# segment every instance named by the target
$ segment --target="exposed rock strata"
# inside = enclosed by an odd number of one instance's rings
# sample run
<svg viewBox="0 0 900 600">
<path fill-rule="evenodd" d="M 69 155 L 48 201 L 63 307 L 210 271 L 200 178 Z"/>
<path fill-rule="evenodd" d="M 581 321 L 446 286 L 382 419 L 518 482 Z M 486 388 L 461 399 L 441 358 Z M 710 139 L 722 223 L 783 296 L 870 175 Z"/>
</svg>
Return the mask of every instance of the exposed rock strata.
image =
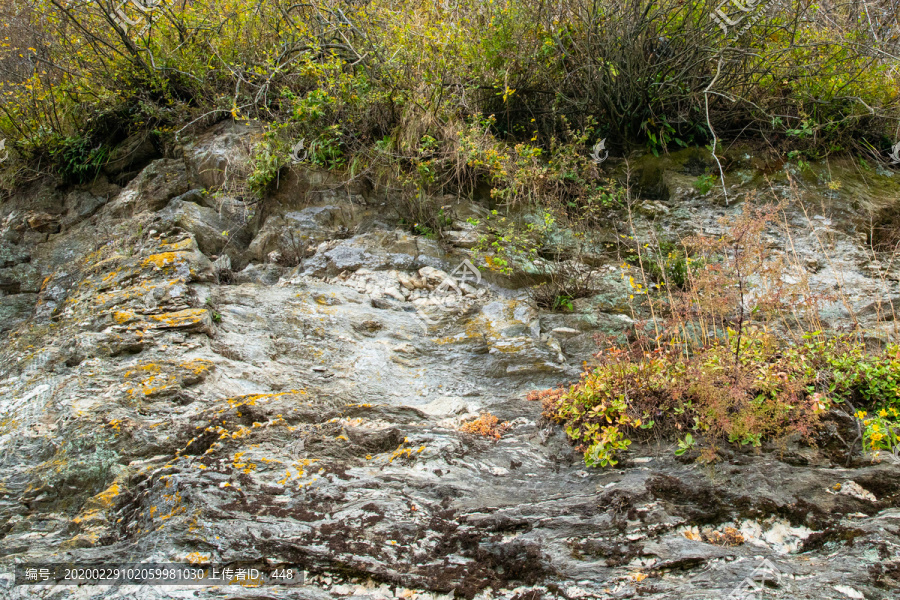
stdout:
<svg viewBox="0 0 900 600">
<path fill-rule="evenodd" d="M 592 354 L 594 332 L 620 333 L 630 321 L 619 308 L 625 293 L 614 255 L 595 257 L 603 272 L 595 298 L 580 302 L 572 314 L 539 313 L 516 291 L 488 282 L 442 291 L 441 284 L 472 246 L 472 232 L 460 229 L 449 249 L 400 229 L 377 198 L 310 184 L 292 200 L 284 189 L 263 219 L 238 199 L 190 190 L 219 184 L 247 132 L 215 130 L 186 147 L 183 160 L 157 160 L 109 199 L 84 189 L 65 194 L 46 188 L 41 200 L 6 204 L 0 254 L 0 462 L 0 558 L 7 569 L 16 560 L 182 561 L 198 552 L 216 562 L 265 561 L 301 564 L 316 576 L 300 589 L 204 589 L 12 588 L 10 575 L 0 575 L 0 596 L 14 598 L 284 598 L 488 596 L 532 600 L 545 596 L 576 598 L 724 598 L 766 559 L 779 570 L 773 593 L 792 598 L 895 597 L 900 576 L 900 466 L 842 463 L 828 450 L 787 445 L 758 454 L 734 452 L 713 468 L 677 459 L 667 446 L 637 446 L 617 469 L 587 470 L 559 428 L 540 420 L 540 406 L 525 399 L 528 391 L 574 379 Z M 846 214 L 815 216 L 816 230 L 836 251 L 826 263 L 813 236 L 794 240 L 824 286 L 841 274 L 853 295 L 832 309 L 836 323 L 850 306 L 862 320 L 877 312 L 875 289 L 883 289 Z M 731 210 L 678 191 L 678 173 L 668 173 L 651 212 L 665 228 L 717 230 L 716 217 Z M 458 424 L 486 409 L 510 424 L 499 442 L 462 434 Z"/>
</svg>

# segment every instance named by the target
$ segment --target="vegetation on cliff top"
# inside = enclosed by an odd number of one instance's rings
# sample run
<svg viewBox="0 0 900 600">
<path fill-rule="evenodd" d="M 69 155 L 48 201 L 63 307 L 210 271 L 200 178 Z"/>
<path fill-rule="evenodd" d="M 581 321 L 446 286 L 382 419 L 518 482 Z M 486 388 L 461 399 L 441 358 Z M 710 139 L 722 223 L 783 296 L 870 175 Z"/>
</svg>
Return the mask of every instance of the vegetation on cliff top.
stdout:
<svg viewBox="0 0 900 600">
<path fill-rule="evenodd" d="M 256 149 L 252 186 L 263 192 L 303 138 L 308 161 L 356 176 L 402 176 L 424 193 L 464 191 L 485 180 L 508 203 L 541 194 L 585 199 L 597 195 L 589 149 L 602 138 L 616 154 L 644 144 L 653 151 L 740 137 L 760 139 L 779 151 L 791 150 L 815 157 L 852 149 L 882 161 L 896 138 L 900 108 L 897 12 L 886 3 L 829 7 L 792 0 L 772 0 L 736 27 L 724 28 L 713 18 L 719 4 L 711 0 L 567 0 L 551 5 L 538 0 L 495 0 L 476 2 L 373 0 L 365 3 L 208 0 L 177 2 L 170 0 L 11 0 L 2 8 L 6 41 L 0 61 L 3 80 L 0 127 L 20 178 L 51 169 L 74 181 L 90 179 L 125 138 L 144 135 L 161 150 L 196 128 L 222 118 L 257 119 L 269 124 L 269 132 Z"/>
</svg>

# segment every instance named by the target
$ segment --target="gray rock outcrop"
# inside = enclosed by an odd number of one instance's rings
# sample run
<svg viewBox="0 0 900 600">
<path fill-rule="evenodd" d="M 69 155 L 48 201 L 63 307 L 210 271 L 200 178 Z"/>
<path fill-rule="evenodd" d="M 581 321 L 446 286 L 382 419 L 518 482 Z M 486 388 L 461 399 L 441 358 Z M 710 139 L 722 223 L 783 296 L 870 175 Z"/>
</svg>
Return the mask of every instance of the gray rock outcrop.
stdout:
<svg viewBox="0 0 900 600">
<path fill-rule="evenodd" d="M 790 444 L 761 452 L 726 449 L 721 463 L 707 467 L 674 456 L 668 443 L 636 444 L 616 469 L 588 469 L 559 427 L 545 421 L 528 392 L 575 380 L 595 350 L 595 333 L 620 334 L 631 321 L 619 308 L 628 292 L 609 255 L 595 296 L 565 314 L 536 310 L 522 291 L 484 280 L 449 287 L 443 282 L 470 254 L 474 233 L 460 230 L 448 246 L 411 234 L 356 195 L 335 193 L 285 200 L 256 219 L 240 199 L 189 190 L 217 186 L 244 134 L 230 129 L 201 135 L 185 149 L 184 161 L 156 160 L 109 201 L 69 200 L 79 218 L 54 234 L 48 218 L 23 219 L 26 203 L 4 205 L 0 264 L 0 598 L 402 598 L 432 600 L 450 596 L 531 600 L 542 598 L 724 598 L 755 580 L 767 594 L 796 599 L 896 597 L 900 575 L 900 464 L 839 463 L 829 449 Z M 296 564 L 309 571 L 307 585 L 295 588 L 25 587 L 11 585 L 13 563 L 64 561 L 122 563 L 137 561 Z M 798 253 L 822 263 L 813 275 L 826 285 L 840 275 L 853 294 L 831 308 L 839 321 L 849 305 L 863 318 L 882 284 L 846 214 L 818 218 L 812 234 L 793 240 Z M 655 194 L 657 227 L 716 230 L 716 217 L 734 209 L 679 195 L 673 182 L 667 194 Z M 509 424 L 499 440 L 462 433 L 459 425 L 487 410 Z M 821 257 L 816 235 L 826 237 L 836 251 L 830 263 Z"/>
</svg>

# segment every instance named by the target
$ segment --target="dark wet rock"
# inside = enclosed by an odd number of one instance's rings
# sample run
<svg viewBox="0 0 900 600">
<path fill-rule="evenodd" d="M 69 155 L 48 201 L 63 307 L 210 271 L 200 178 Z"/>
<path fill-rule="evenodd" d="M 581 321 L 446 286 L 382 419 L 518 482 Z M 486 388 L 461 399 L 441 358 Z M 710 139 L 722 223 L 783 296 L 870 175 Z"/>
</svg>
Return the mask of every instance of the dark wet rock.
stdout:
<svg viewBox="0 0 900 600">
<path fill-rule="evenodd" d="M 152 160 L 160 155 L 152 140 L 145 134 L 136 134 L 128 138 L 113 149 L 107 161 L 102 168 L 103 172 L 119 183 L 123 183 L 135 175 Z"/>
<path fill-rule="evenodd" d="M 23 263 L 27 263 L 31 258 L 30 252 L 26 249 L 14 243 L 5 243 L 0 245 L 0 268 L 8 268 Z"/>
<path fill-rule="evenodd" d="M 96 195 L 86 190 L 75 190 L 66 196 L 65 202 L 67 209 L 67 213 L 61 223 L 68 228 L 92 216 L 103 206 L 107 203 L 108 198 Z"/>
<path fill-rule="evenodd" d="M 41 271 L 34 265 L 30 263 L 21 263 L 12 267 L 0 268 L 0 291 L 12 294 L 25 293 L 36 293 L 40 290 L 43 278 Z"/>
<path fill-rule="evenodd" d="M 7 295 L 0 297 L 0 332 L 5 332 L 15 328 L 20 324 L 27 320 L 32 314 L 37 300 L 37 294 L 31 293 L 24 293 L 20 294 Z"/>
</svg>

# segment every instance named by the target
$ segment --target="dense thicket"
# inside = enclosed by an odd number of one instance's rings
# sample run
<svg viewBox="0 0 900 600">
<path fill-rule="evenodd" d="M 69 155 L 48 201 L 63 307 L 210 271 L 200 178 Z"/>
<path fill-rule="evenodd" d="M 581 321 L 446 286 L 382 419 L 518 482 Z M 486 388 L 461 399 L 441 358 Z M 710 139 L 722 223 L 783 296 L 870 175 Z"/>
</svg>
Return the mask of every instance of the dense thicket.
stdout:
<svg viewBox="0 0 900 600">
<path fill-rule="evenodd" d="M 775 0 L 755 5 L 707 0 L 491 0 L 474 2 L 374 0 L 367 2 L 317 0 L 307 3 L 230 0 L 8 0 L 3 6 L 6 45 L 0 64 L 4 78 L 0 130 L 7 147 L 35 169 L 57 169 L 76 179 L 90 176 L 115 145 L 134 133 L 146 133 L 160 147 L 196 126 L 224 117 L 261 119 L 274 127 L 257 154 L 255 187 L 263 188 L 302 138 L 312 161 L 330 167 L 368 168 L 389 158 L 428 185 L 461 187 L 476 179 L 508 176 L 507 163 L 569 152 L 583 157 L 600 138 L 616 153 L 644 143 L 654 150 L 744 136 L 817 156 L 853 148 L 883 159 L 897 137 L 900 112 L 900 24 L 897 0 L 813 4 L 804 0 Z M 718 13 L 739 24 L 726 27 Z"/>
</svg>

